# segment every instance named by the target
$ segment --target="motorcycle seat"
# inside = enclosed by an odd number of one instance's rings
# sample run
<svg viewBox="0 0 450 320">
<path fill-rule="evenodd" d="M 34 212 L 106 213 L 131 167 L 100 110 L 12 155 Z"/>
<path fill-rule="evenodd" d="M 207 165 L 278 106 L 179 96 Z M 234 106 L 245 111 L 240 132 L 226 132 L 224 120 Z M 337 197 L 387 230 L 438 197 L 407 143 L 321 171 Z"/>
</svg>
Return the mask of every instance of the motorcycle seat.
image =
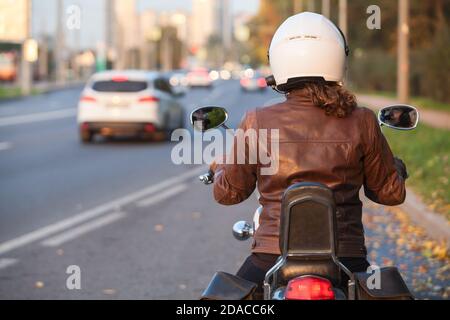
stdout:
<svg viewBox="0 0 450 320">
<path fill-rule="evenodd" d="M 279 278 L 281 282 L 286 283 L 290 280 L 297 277 L 304 275 L 314 275 L 324 277 L 330 280 L 334 285 L 338 285 L 340 282 L 340 269 L 334 262 L 331 258 L 327 258 L 321 257 L 320 259 L 316 259 L 305 257 L 287 257 L 285 264 L 281 266 L 278 272 Z"/>
</svg>

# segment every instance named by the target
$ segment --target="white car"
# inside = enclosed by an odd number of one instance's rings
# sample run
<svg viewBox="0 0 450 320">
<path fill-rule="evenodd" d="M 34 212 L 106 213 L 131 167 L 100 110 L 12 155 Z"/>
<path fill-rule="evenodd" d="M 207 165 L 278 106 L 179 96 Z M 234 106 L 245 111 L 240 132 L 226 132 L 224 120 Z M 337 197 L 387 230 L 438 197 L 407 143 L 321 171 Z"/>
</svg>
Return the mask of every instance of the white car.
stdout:
<svg viewBox="0 0 450 320">
<path fill-rule="evenodd" d="M 265 78 L 261 73 L 252 71 L 248 72 L 246 71 L 244 75 L 242 77 L 240 81 L 241 89 L 245 91 L 263 91 L 267 88 L 267 84 Z"/>
<path fill-rule="evenodd" d="M 88 82 L 82 93 L 78 106 L 78 122 L 80 133 L 80 137 L 83 142 L 90 142 L 95 134 L 100 134 L 104 136 L 123 135 L 139 135 L 145 137 L 160 136 L 184 125 L 184 109 L 176 99 L 177 95 L 173 93 L 170 83 L 164 76 L 157 72 L 133 71 L 105 71 L 93 75 Z"/>
<path fill-rule="evenodd" d="M 191 87 L 204 87 L 211 88 L 213 84 L 213 81 L 207 68 L 195 68 L 188 72 L 186 77 L 187 81 L 187 84 Z"/>
</svg>

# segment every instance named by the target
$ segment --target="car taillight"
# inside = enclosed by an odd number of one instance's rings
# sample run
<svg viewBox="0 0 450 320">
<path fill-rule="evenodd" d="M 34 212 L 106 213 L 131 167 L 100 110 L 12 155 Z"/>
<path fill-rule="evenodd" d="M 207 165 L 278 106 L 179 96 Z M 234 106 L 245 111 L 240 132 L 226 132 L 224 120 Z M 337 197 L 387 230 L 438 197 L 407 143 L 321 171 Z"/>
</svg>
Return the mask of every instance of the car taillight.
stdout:
<svg viewBox="0 0 450 320">
<path fill-rule="evenodd" d="M 335 300 L 335 295 L 332 289 L 332 285 L 330 281 L 326 279 L 318 277 L 310 276 L 303 276 L 289 281 L 287 288 L 285 292 L 285 300 Z"/>
<path fill-rule="evenodd" d="M 245 86 L 249 84 L 250 80 L 247 78 L 243 78 L 243 80 L 242 78 L 240 82 L 241 84 L 241 85 Z"/>
<path fill-rule="evenodd" d="M 144 97 L 141 97 L 139 100 L 139 102 L 158 102 L 159 100 L 159 98 L 152 96 L 148 96 Z"/>
<path fill-rule="evenodd" d="M 82 97 L 81 97 L 80 101 L 84 102 L 88 102 L 92 103 L 97 101 L 94 97 L 88 96 L 84 96 Z"/>
<path fill-rule="evenodd" d="M 262 87 L 266 87 L 267 83 L 266 85 L 266 80 L 263 78 L 259 78 L 257 81 L 259 87 L 264 88 Z"/>
<path fill-rule="evenodd" d="M 156 129 L 154 125 L 150 123 L 148 125 L 147 123 L 144 127 L 145 132 L 152 133 L 156 131 Z"/>
</svg>

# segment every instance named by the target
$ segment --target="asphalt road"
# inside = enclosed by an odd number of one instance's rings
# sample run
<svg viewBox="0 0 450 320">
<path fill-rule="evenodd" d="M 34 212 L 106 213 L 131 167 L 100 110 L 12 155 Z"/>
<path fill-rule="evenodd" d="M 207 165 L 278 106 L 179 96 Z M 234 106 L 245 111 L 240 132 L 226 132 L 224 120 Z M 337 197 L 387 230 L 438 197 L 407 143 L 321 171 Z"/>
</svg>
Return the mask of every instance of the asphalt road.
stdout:
<svg viewBox="0 0 450 320">
<path fill-rule="evenodd" d="M 257 205 L 256 195 L 242 204 L 232 207 L 219 206 L 212 200 L 211 189 L 197 182 L 197 175 L 205 170 L 199 165 L 174 165 L 171 160 L 171 152 L 175 142 L 152 142 L 129 139 L 99 140 L 89 146 L 79 143 L 75 119 L 76 103 L 82 88 L 76 88 L 2 103 L 0 109 L 0 299 L 197 299 L 216 270 L 235 272 L 248 254 L 250 242 L 240 243 L 232 238 L 231 229 L 234 222 L 243 219 L 250 220 Z M 410 250 L 412 256 L 400 255 L 397 242 L 390 243 L 387 238 L 398 236 L 394 227 L 389 235 L 383 234 L 387 229 L 378 225 L 372 228 L 374 219 L 386 218 L 382 226 L 395 226 L 398 218 L 379 207 L 371 207 L 366 216 L 372 257 L 374 262 L 402 264 L 402 258 L 413 259 L 402 269 L 414 291 L 418 284 L 428 286 L 417 294 L 424 298 L 445 298 L 449 290 L 448 264 L 432 257 L 423 257 L 422 250 Z M 238 81 L 218 82 L 213 89 L 194 89 L 181 99 L 187 112 L 200 105 L 222 105 L 230 111 L 230 127 L 235 126 L 246 109 L 271 103 L 281 98 L 271 91 L 248 93 L 241 92 Z M 66 288 L 67 268 L 72 265 L 80 266 L 81 274 L 81 290 L 70 290 Z M 412 240 L 426 241 L 419 237 L 412 234 Z"/>
</svg>

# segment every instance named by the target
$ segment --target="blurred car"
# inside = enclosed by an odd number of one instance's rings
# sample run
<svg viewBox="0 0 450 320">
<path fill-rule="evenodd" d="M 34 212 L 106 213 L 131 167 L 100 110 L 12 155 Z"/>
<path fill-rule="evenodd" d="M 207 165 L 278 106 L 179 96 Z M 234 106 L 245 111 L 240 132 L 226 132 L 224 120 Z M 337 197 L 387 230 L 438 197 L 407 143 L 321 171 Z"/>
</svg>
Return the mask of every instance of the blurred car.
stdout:
<svg viewBox="0 0 450 320">
<path fill-rule="evenodd" d="M 15 54 L 10 52 L 2 52 L 4 53 L 0 53 L 0 81 L 9 81 L 11 82 L 15 80 L 17 76 L 17 69 L 15 61 Z"/>
<path fill-rule="evenodd" d="M 188 83 L 185 70 L 173 70 L 175 71 L 167 72 L 166 75 L 169 80 L 169 82 L 172 87 L 174 92 L 179 95 L 183 95 L 187 93 L 188 89 Z"/>
<path fill-rule="evenodd" d="M 83 142 L 90 142 L 95 134 L 100 134 L 104 136 L 122 135 L 159 136 L 177 128 L 183 127 L 184 121 L 184 109 L 176 99 L 169 81 L 162 74 L 155 72 L 133 71 L 107 71 L 94 74 L 88 82 L 82 93 L 78 106 L 78 122 L 80 133 L 80 137 Z"/>
<path fill-rule="evenodd" d="M 240 82 L 241 88 L 242 90 L 247 91 L 258 91 L 256 90 L 262 91 L 266 89 L 267 88 L 267 84 L 264 76 L 259 72 L 253 71 L 249 72 L 245 72 L 241 78 Z"/>
<path fill-rule="evenodd" d="M 205 68 L 195 68 L 197 69 L 192 69 L 187 75 L 187 84 L 191 87 L 205 87 L 210 88 L 212 87 L 213 79 L 212 79 L 209 71 Z"/>
</svg>

